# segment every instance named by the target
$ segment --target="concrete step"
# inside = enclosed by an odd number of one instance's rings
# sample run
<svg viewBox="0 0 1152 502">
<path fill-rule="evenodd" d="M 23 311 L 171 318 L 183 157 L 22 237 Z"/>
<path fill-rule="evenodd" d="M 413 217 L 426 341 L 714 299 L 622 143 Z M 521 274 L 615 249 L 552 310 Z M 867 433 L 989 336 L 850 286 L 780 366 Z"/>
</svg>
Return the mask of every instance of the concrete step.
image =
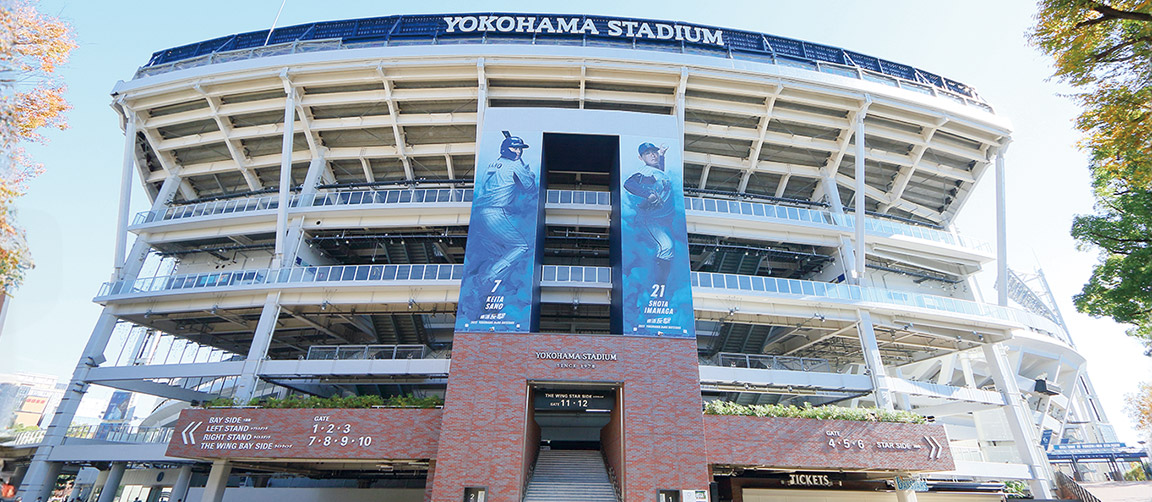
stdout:
<svg viewBox="0 0 1152 502">
<path fill-rule="evenodd" d="M 541 450 L 538 456 L 535 470 L 525 493 L 524 502 L 618 502 L 600 452 L 587 450 Z"/>
</svg>

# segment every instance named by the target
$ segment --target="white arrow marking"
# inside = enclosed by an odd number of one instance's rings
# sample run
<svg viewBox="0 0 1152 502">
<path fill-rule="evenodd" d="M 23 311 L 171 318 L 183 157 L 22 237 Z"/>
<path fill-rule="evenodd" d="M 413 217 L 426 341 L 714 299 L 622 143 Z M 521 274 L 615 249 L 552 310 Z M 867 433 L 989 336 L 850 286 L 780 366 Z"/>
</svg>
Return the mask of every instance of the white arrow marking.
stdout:
<svg viewBox="0 0 1152 502">
<path fill-rule="evenodd" d="M 930 448 L 929 455 L 929 459 L 939 459 L 942 453 L 943 448 L 941 444 L 937 441 L 932 438 L 927 436 L 923 436 L 923 439 L 929 444 Z"/>
<path fill-rule="evenodd" d="M 182 432 L 182 439 L 185 444 L 189 444 L 196 445 L 194 438 L 195 431 L 203 422 L 191 422 Z"/>
</svg>

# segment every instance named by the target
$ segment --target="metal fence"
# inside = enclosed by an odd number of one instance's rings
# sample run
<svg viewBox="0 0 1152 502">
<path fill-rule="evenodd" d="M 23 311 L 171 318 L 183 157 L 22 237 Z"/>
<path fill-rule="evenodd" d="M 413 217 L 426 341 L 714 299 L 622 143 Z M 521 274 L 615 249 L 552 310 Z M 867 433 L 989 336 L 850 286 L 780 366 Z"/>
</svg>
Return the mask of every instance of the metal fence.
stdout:
<svg viewBox="0 0 1152 502">
<path fill-rule="evenodd" d="M 309 347 L 306 359 L 311 360 L 383 360 L 406 359 L 423 359 L 428 355 L 429 351 L 427 347 L 422 345 L 316 345 Z"/>
<path fill-rule="evenodd" d="M 259 269 L 225 272 L 173 275 L 143 278 L 132 281 L 119 281 L 104 283 L 99 292 L 98 297 L 190 289 L 247 286 L 277 284 L 299 284 L 350 281 L 405 281 L 460 280 L 463 276 L 463 264 L 413 264 L 409 265 L 345 265 Z"/>
<path fill-rule="evenodd" d="M 833 372 L 832 367 L 828 360 L 819 358 L 808 358 L 771 355 L 759 355 L 736 353 L 721 353 L 716 356 L 716 362 L 718 366 L 726 367 L 779 370 L 825 372 Z"/>
<path fill-rule="evenodd" d="M 174 427 L 143 427 L 124 424 L 99 424 L 97 425 L 76 425 L 69 427 L 66 433 L 67 438 L 87 439 L 123 443 L 166 443 L 171 439 Z M 38 444 L 42 442 L 45 435 L 45 429 L 20 433 L 13 441 L 6 444 L 10 446 L 22 446 Z"/>
</svg>

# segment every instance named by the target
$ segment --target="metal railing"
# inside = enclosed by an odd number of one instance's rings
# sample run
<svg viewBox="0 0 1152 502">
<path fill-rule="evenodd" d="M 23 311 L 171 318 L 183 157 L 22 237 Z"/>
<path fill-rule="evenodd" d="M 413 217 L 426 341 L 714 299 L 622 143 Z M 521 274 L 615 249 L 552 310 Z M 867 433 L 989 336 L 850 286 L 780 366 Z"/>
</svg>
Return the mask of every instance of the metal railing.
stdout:
<svg viewBox="0 0 1152 502">
<path fill-rule="evenodd" d="M 928 227 L 881 218 L 875 218 L 865 217 L 865 231 L 875 234 L 888 235 L 899 235 L 932 241 L 981 251 L 990 254 L 994 253 L 990 243 L 962 235 Z M 832 215 L 839 226 L 855 227 L 855 215 Z"/>
<path fill-rule="evenodd" d="M 709 288 L 744 291 L 756 295 L 793 295 L 806 297 L 868 302 L 927 309 L 992 318 L 1038 328 L 1051 333 L 1059 333 L 1060 329 L 1049 320 L 1026 311 L 960 299 L 870 287 L 791 279 L 703 272 L 691 272 L 691 283 L 694 288 Z"/>
<path fill-rule="evenodd" d="M 959 446 L 954 444 L 949 446 L 952 456 L 955 461 L 984 462 L 984 457 L 980 448 L 971 446 Z"/>
<path fill-rule="evenodd" d="M 722 214 L 731 214 L 761 218 L 771 218 L 831 225 L 836 225 L 829 212 L 820 210 L 750 201 L 694 197 L 685 197 L 685 211 L 698 211 Z"/>
<path fill-rule="evenodd" d="M 691 197 L 686 197 L 686 210 L 722 214 L 731 214 L 756 218 L 779 219 L 836 226 L 843 228 L 853 228 L 855 224 L 855 215 L 838 215 L 828 211 L 750 201 Z M 916 238 L 980 251 L 991 254 L 993 249 L 988 243 L 942 230 L 881 218 L 865 217 L 865 230 L 874 235 L 897 235 Z"/>
<path fill-rule="evenodd" d="M 404 204 L 462 203 L 472 202 L 474 190 L 462 188 L 438 188 L 418 189 L 403 189 L 343 191 L 291 196 L 288 208 Z M 836 215 L 829 211 L 751 201 L 685 196 L 685 210 L 719 214 L 730 214 L 756 218 L 777 219 L 850 228 L 855 224 L 855 215 Z M 257 198 L 228 200 L 165 208 L 161 210 L 141 212 L 134 217 L 133 225 L 173 220 L 276 209 L 278 205 L 277 195 Z M 993 250 L 989 243 L 946 231 L 882 218 L 866 217 L 865 226 L 868 232 L 875 235 L 911 237 L 981 251 L 990 255 Z M 547 190 L 546 203 L 556 205 L 611 206 L 611 193 L 601 191 L 560 190 Z"/>
<path fill-rule="evenodd" d="M 97 425 L 78 425 L 70 426 L 66 432 L 66 438 L 88 439 L 124 443 L 166 443 L 171 439 L 174 427 L 145 427 L 122 424 L 99 424 Z M 42 443 L 46 430 L 41 430 L 22 432 L 15 439 L 6 445 L 10 446 L 22 446 Z"/>
<path fill-rule="evenodd" d="M 611 206 L 611 193 L 602 191 L 561 190 L 547 190 L 546 199 L 546 204 L 572 204 L 606 206 Z"/>
<path fill-rule="evenodd" d="M 551 265 L 543 265 L 542 270 L 541 281 L 546 282 L 569 283 L 586 283 L 606 285 L 611 285 L 612 281 L 611 267 L 573 266 Z"/>
<path fill-rule="evenodd" d="M 300 267 L 164 276 L 103 283 L 97 298 L 144 293 L 266 285 L 312 284 L 334 282 L 461 281 L 464 274 L 463 264 L 414 264 L 410 265 L 359 265 Z M 756 295 L 789 295 L 856 302 L 867 302 L 927 309 L 996 319 L 1017 323 L 1039 330 L 1051 336 L 1057 336 L 1064 331 L 1050 320 L 1023 310 L 954 298 L 870 287 L 783 278 L 703 272 L 691 272 L 692 288 L 734 290 Z M 547 282 L 590 284 L 599 287 L 611 286 L 612 280 L 611 268 L 605 267 L 547 265 L 542 268 L 542 281 Z"/>
<path fill-rule="evenodd" d="M 738 353 L 719 353 L 716 357 L 716 366 L 725 367 L 801 371 L 832 372 L 832 367 L 828 360 L 819 358 L 807 358 L 787 356 L 746 354 Z"/>
<path fill-rule="evenodd" d="M 429 353 L 428 347 L 421 345 L 316 345 L 309 347 L 306 360 L 367 360 L 418 359 L 424 359 Z"/>
<path fill-rule="evenodd" d="M 1083 502 L 1101 502 L 1100 499 L 1089 492 L 1074 479 L 1060 471 L 1056 471 L 1056 479 L 1058 487 L 1068 495 L 1074 496 L 1076 500 Z"/>
<path fill-rule="evenodd" d="M 327 282 L 372 281 L 390 282 L 397 281 L 460 280 L 463 276 L 463 264 L 415 264 L 411 265 L 345 265 L 258 269 L 229 272 L 219 272 L 151 277 L 138 279 L 134 281 L 119 281 L 104 283 L 97 297 L 102 297 L 164 291 L 209 289 L 225 287 L 254 286 L 276 284 L 307 284 Z"/>
<path fill-rule="evenodd" d="M 408 189 L 368 190 L 326 192 L 301 196 L 299 202 L 293 207 L 316 207 L 346 205 L 384 204 L 401 204 L 467 202 L 472 202 L 473 189 L 455 188 L 413 188 Z"/>
<path fill-rule="evenodd" d="M 275 195 L 256 198 L 247 198 L 216 201 L 187 205 L 172 206 L 153 211 L 146 211 L 136 214 L 133 221 L 133 225 L 172 220 L 225 214 L 249 212 L 277 209 L 279 205 L 279 197 Z"/>
</svg>

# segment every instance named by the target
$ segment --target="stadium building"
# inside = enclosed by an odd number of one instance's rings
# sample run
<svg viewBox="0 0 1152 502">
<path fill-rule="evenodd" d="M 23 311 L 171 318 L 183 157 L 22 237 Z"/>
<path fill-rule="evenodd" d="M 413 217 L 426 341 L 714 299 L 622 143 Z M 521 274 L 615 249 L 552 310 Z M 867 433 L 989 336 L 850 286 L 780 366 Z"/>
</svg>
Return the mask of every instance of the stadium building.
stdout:
<svg viewBox="0 0 1152 502">
<path fill-rule="evenodd" d="M 115 85 L 112 103 L 126 130 L 115 273 L 94 299 L 104 307 L 56 415 L 19 483 L 25 501 L 48 495 L 58 474 L 96 467 L 88 500 L 473 500 L 931 500 L 1000 500 L 1004 480 L 1024 481 L 1038 498 L 1050 498 L 1055 474 L 1044 453 L 1049 444 L 1114 442 L 1079 356 L 1040 276 L 1013 274 L 1006 264 L 1004 161 L 1011 128 L 971 87 L 934 73 L 849 50 L 758 33 L 679 22 L 590 16 L 483 13 L 378 17 L 317 23 L 232 35 L 156 52 L 132 79 Z M 164 399 L 141 425 L 70 429 L 79 402 L 92 384 Z M 444 406 L 427 408 L 273 409 L 268 400 L 300 395 L 441 398 Z M 705 414 L 705 402 L 883 409 L 850 420 Z M 996 244 L 987 245 L 957 232 L 953 224 L 979 181 L 996 186 Z M 871 421 L 889 409 L 932 417 L 928 424 Z M 142 183 L 152 209 L 128 215 L 132 183 Z M 973 279 L 981 270 L 995 270 L 998 288 L 986 300 Z M 202 407 L 222 397 L 249 407 Z"/>
</svg>

